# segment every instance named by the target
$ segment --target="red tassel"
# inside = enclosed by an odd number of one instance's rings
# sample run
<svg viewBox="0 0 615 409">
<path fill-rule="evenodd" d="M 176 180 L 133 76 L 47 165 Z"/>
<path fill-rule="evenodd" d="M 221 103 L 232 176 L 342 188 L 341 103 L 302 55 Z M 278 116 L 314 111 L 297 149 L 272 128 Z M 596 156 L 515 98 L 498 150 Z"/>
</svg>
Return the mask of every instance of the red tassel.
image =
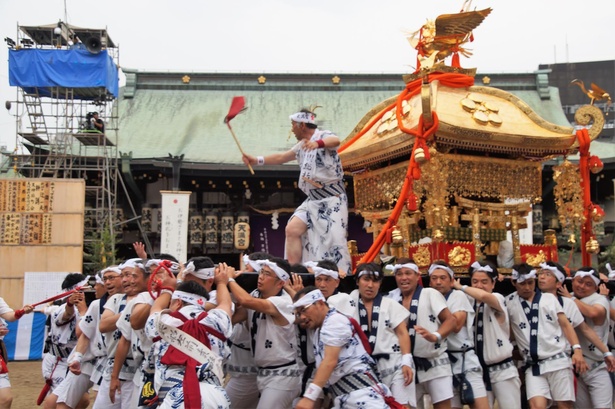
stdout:
<svg viewBox="0 0 615 409">
<path fill-rule="evenodd" d="M 461 68 L 460 64 L 460 60 L 459 53 L 457 52 L 455 52 L 452 57 L 452 62 L 451 66 L 455 68 Z"/>
</svg>

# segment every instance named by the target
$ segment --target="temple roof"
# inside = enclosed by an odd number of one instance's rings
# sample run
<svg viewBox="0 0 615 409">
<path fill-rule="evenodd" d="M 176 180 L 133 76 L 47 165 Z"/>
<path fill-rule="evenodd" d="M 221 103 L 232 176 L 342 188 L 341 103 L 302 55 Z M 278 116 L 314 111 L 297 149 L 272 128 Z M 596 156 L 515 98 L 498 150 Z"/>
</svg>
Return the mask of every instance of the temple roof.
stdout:
<svg viewBox="0 0 615 409">
<path fill-rule="evenodd" d="M 132 158 L 137 161 L 183 154 L 185 162 L 237 165 L 243 166 L 240 153 L 224 121 L 234 96 L 245 96 L 248 109 L 233 119 L 231 125 L 246 153 L 263 155 L 289 149 L 296 141 L 290 133 L 290 121 L 288 116 L 301 108 L 315 104 L 322 107 L 316 110 L 320 128 L 333 131 L 343 140 L 349 135 L 364 115 L 380 102 L 399 94 L 405 85 L 400 74 L 287 74 L 149 72 L 127 69 L 123 69 L 127 79 L 126 86 L 121 89 L 119 101 L 119 129 L 118 150 L 124 153 L 132 152 Z M 562 110 L 557 88 L 548 86 L 548 70 L 524 74 L 478 74 L 475 79 L 478 86 L 482 78 L 489 77 L 489 86 L 507 90 L 528 104 L 543 119 L 556 125 L 570 126 Z"/>
</svg>

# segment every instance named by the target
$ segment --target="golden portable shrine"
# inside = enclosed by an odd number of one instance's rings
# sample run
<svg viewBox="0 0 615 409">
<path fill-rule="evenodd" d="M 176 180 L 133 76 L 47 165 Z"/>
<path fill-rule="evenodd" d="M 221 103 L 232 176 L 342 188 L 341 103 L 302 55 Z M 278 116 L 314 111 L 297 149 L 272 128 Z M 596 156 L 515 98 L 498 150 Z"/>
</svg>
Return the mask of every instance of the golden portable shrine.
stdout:
<svg viewBox="0 0 615 409">
<path fill-rule="evenodd" d="M 591 255 L 600 251 L 591 224 L 604 218 L 604 211 L 590 201 L 589 172 L 597 173 L 603 168 L 600 159 L 589 154 L 590 142 L 596 138 L 605 123 L 602 112 L 591 104 L 579 108 L 574 119 L 583 129 L 555 125 L 543 119 L 524 102 L 510 93 L 493 87 L 474 85 L 475 70 L 460 67 L 459 55 L 471 55 L 465 45 L 473 39 L 472 32 L 490 13 L 491 9 L 442 15 L 426 24 L 409 38 L 410 42 L 417 51 L 417 71 L 404 77 L 405 87 L 401 93 L 382 102 L 364 116 L 339 149 L 345 171 L 353 174 L 356 211 L 371 223 L 374 241 L 368 252 L 353 257 L 355 262 L 369 262 L 382 255 L 411 258 L 424 270 L 436 259 L 444 259 L 458 272 L 467 272 L 469 264 L 497 253 L 509 230 L 512 237 L 512 257 L 516 264 L 523 261 L 536 265 L 548 260 L 557 261 L 557 243 L 554 231 L 544 231 L 544 244 L 526 245 L 520 243 L 519 230 L 526 227 L 525 217 L 542 198 L 542 162 L 562 156 L 562 164 L 554 168 L 556 206 L 560 225 L 569 232 L 579 231 L 583 265 L 591 265 Z M 580 153 L 579 165 L 567 161 L 568 155 Z M 569 244 L 577 239 L 570 234 Z M 444 63 L 450 55 L 451 65 Z"/>
</svg>

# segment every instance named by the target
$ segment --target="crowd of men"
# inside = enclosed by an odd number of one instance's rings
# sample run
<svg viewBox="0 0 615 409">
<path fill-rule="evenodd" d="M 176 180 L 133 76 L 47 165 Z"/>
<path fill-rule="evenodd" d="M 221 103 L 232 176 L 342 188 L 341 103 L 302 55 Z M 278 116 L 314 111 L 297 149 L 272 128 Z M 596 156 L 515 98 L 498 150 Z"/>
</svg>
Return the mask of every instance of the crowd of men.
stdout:
<svg viewBox="0 0 615 409">
<path fill-rule="evenodd" d="M 567 274 L 562 266 L 551 261 L 534 268 L 524 263 L 513 268 L 512 279 L 516 292 L 506 296 L 493 291 L 500 275 L 491 262 L 474 262 L 470 269 L 470 285 L 462 285 L 446 262 L 436 261 L 429 267 L 429 287 L 423 285 L 420 270 L 410 259 L 399 259 L 384 270 L 376 263 L 358 264 L 353 276 L 357 288 L 349 293 L 339 292 L 340 268 L 330 260 L 290 265 L 287 260 L 260 252 L 244 257 L 242 271 L 206 257 L 195 257 L 182 264 L 170 257 L 155 259 L 136 258 L 104 269 L 95 276 L 96 299 L 87 305 L 83 292 L 75 291 L 61 304 L 47 308 L 49 330 L 43 366 L 46 387 L 39 398 L 45 408 L 87 408 L 90 389 L 97 390 L 93 408 L 256 408 L 263 409 L 424 407 L 425 400 L 435 408 L 493 408 L 496 401 L 499 408 L 613 408 L 613 390 L 611 372 L 615 371 L 612 308 L 603 280 L 609 279 L 591 267 L 578 269 L 571 278 L 572 294 L 565 285 Z M 250 293 L 234 279 L 246 272 L 258 273 L 257 288 Z M 84 287 L 91 278 L 70 273 L 62 285 L 64 290 Z M 394 276 L 397 288 L 385 294 L 380 291 L 385 271 Z M 12 320 L 33 309 L 27 306 L 17 314 L 4 305 L 1 316 Z M 10 385 L 5 371 L 0 376 L 0 398 Z M 303 288 L 303 279 L 312 276 L 316 285 Z"/>
</svg>

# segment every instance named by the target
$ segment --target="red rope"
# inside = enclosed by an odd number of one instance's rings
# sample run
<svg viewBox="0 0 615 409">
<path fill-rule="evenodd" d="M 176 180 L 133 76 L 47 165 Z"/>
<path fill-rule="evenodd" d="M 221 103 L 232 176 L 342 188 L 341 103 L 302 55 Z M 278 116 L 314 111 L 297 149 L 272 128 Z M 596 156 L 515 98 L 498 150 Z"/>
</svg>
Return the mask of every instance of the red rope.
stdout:
<svg viewBox="0 0 615 409">
<path fill-rule="evenodd" d="M 423 82 L 421 77 L 407 84 L 405 89 L 400 93 L 395 102 L 384 109 L 357 134 L 340 148 L 339 152 L 345 150 L 369 130 L 391 108 L 396 107 L 396 117 L 399 128 L 402 132 L 415 137 L 412 152 L 402 188 L 397 201 L 387 221 L 369 249 L 359 261 L 359 263 L 371 262 L 375 259 L 386 240 L 387 235 L 390 230 L 397 222 L 405 204 L 409 203 L 409 200 L 415 200 L 413 189 L 413 182 L 420 179 L 421 175 L 420 167 L 416 162 L 414 156 L 416 149 L 423 148 L 426 160 L 430 160 L 427 141 L 430 137 L 434 136 L 439 126 L 439 121 L 437 113 L 433 111 L 433 123 L 429 128 L 425 128 L 423 116 L 420 116 L 418 126 L 411 129 L 404 126 L 402 115 L 402 100 L 408 100 L 419 93 Z M 474 85 L 474 78 L 466 75 L 455 73 L 442 73 L 438 72 L 429 75 L 426 79 L 428 83 L 437 80 L 443 85 L 454 88 L 468 87 Z"/>
</svg>

